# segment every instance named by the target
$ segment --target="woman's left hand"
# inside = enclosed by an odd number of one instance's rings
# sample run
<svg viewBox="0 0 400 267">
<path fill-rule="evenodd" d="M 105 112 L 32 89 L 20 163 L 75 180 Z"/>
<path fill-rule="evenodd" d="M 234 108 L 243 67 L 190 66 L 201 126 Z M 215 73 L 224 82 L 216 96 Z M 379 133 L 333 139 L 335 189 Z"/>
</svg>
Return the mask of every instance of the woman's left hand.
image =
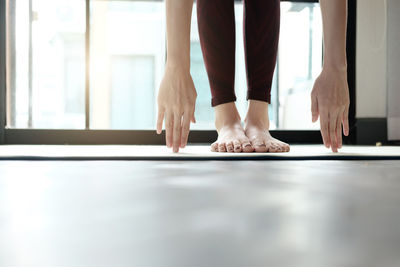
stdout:
<svg viewBox="0 0 400 267">
<path fill-rule="evenodd" d="M 350 100 L 347 79 L 347 68 L 336 68 L 324 67 L 321 73 L 314 84 L 311 95 L 311 100 L 312 122 L 316 122 L 320 116 L 321 133 L 324 144 L 328 149 L 330 146 L 333 152 L 338 152 L 338 148 L 342 148 L 342 137 L 341 132 L 343 124 L 343 132 L 345 136 L 349 136 L 349 128 L 348 117 Z"/>
</svg>

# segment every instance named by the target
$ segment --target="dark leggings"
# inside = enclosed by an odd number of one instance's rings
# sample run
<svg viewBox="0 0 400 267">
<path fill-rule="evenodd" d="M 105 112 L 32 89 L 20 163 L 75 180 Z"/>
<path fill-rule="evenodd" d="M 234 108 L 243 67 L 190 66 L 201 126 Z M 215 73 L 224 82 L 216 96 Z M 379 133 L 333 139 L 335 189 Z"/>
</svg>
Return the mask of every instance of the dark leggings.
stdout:
<svg viewBox="0 0 400 267">
<path fill-rule="evenodd" d="M 211 89 L 212 101 L 211 99 L 211 107 L 228 102 L 236 101 L 236 97 L 234 89 L 235 61 L 235 31 L 234 0 L 197 0 L 197 12 L 200 41 L 203 55 Z M 270 103 L 270 94 L 272 81 L 276 60 L 279 38 L 280 16 L 280 0 L 244 0 L 244 25 L 243 29 L 244 39 L 244 45 L 247 80 L 247 95 L 246 99 L 252 99 L 264 101 Z"/>
</svg>

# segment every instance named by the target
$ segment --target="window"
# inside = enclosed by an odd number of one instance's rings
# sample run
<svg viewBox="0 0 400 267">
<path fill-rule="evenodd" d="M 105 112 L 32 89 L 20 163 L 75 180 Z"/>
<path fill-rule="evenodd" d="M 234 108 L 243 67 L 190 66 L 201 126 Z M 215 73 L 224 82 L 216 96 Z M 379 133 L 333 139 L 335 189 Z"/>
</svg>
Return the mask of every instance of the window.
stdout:
<svg viewBox="0 0 400 267">
<path fill-rule="evenodd" d="M 147 130 L 155 129 L 157 105 L 157 91 L 163 75 L 165 58 L 165 11 L 163 2 L 115 1 L 91 1 L 91 35 L 91 63 L 90 68 L 91 72 L 90 91 L 90 129 L 114 129 Z"/>
<path fill-rule="evenodd" d="M 111 76 L 110 80 L 111 84 L 110 89 L 111 100 L 110 105 L 111 116 L 109 121 L 111 129 L 144 129 L 153 127 L 153 121 L 155 114 L 154 73 L 154 56 L 112 56 L 110 64 L 111 68 L 110 72 Z M 101 119 L 96 120 L 105 123 Z M 97 115 L 93 114 L 94 119 Z M 96 125 L 92 125 L 94 128 Z"/>
<path fill-rule="evenodd" d="M 75 130 L 83 132 L 90 130 L 124 131 L 154 133 L 157 114 L 157 91 L 163 75 L 165 58 L 165 5 L 164 1 L 86 0 L 35 0 L 19 1 L 5 0 L 7 5 L 7 92 L 6 96 L 7 108 L 6 128 L 14 131 L 23 129 L 40 130 Z M 286 1 L 281 3 L 281 23 L 279 53 L 271 92 L 272 100 L 269 111 L 271 122 L 271 130 L 308 130 L 317 133 L 319 123 L 311 123 L 310 94 L 315 79 L 321 70 L 322 62 L 322 23 L 318 2 L 305 0 L 304 2 Z M 214 116 L 211 104 L 211 94 L 201 51 L 197 27 L 196 8 L 194 4 L 192 18 L 191 43 L 191 72 L 198 95 L 196 106 L 196 123 L 191 126 L 192 132 L 207 135 L 214 130 Z M 243 45 L 242 25 L 243 3 L 235 0 L 236 33 L 236 74 L 235 79 L 236 105 L 243 118 L 247 109 L 246 92 L 246 81 Z"/>
<path fill-rule="evenodd" d="M 8 53 L 9 80 L 7 106 L 9 115 L 7 125 L 12 128 L 84 129 L 85 125 L 84 111 L 85 83 L 85 2 L 81 0 L 68 1 L 64 0 L 51 1 L 47 0 L 34 0 L 30 1 L 8 1 L 8 45 L 10 53 Z"/>
</svg>

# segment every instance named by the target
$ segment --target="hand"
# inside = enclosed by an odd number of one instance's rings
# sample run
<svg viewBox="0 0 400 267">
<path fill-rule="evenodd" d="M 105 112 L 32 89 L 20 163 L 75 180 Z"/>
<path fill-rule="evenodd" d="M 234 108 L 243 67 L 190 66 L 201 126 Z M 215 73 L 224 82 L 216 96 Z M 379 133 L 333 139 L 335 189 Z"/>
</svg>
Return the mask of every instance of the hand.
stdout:
<svg viewBox="0 0 400 267">
<path fill-rule="evenodd" d="M 158 94 L 158 109 L 157 130 L 157 134 L 161 134 L 163 121 L 165 116 L 166 143 L 167 147 L 173 146 L 173 152 L 179 152 L 179 147 L 183 148 L 186 146 L 191 122 L 195 123 L 196 121 L 194 116 L 195 106 L 197 95 L 191 75 L 189 70 L 182 67 L 174 67 L 167 64 L 164 75 Z"/>
<path fill-rule="evenodd" d="M 338 152 L 337 149 L 342 147 L 342 139 L 341 130 L 343 124 L 343 132 L 345 136 L 349 135 L 348 111 L 350 102 L 349 97 L 349 93 L 347 79 L 347 72 L 346 68 L 340 69 L 327 67 L 329 68 L 324 68 L 314 84 L 311 95 L 311 100 L 312 122 L 315 122 L 320 116 L 320 124 L 323 141 L 327 148 L 331 147 L 333 152 Z"/>
</svg>

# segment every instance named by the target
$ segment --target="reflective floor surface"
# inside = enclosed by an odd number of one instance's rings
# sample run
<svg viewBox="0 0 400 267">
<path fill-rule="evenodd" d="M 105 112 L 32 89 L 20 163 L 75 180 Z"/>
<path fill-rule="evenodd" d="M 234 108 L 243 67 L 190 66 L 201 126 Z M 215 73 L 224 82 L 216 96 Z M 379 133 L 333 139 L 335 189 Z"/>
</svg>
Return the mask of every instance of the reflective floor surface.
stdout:
<svg viewBox="0 0 400 267">
<path fill-rule="evenodd" d="M 146 267 L 233 266 L 328 267 L 333 266 L 400 267 L 400 161 L 275 161 L 0 161 L 0 266 L 81 267 L 131 266 Z"/>
</svg>

